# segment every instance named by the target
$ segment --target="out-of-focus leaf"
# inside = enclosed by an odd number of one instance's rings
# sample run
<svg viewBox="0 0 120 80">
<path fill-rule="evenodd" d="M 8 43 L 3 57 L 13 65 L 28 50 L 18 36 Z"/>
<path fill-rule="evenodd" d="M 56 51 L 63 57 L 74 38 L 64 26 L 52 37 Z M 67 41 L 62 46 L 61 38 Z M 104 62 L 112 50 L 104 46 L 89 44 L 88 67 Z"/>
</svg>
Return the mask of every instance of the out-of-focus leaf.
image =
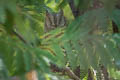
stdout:
<svg viewBox="0 0 120 80">
<path fill-rule="evenodd" d="M 106 11 L 111 12 L 112 12 L 112 11 L 115 7 L 117 3 L 116 4 L 117 0 L 110 0 L 112 1 L 106 0 L 101 0 L 103 3 L 106 10 Z"/>
<path fill-rule="evenodd" d="M 71 10 L 69 5 L 67 4 L 63 9 L 64 13 L 64 17 L 65 16 L 67 20 L 74 20 L 74 17 Z"/>
<path fill-rule="evenodd" d="M 55 52 L 56 53 L 56 57 L 59 59 L 57 63 L 59 66 L 65 66 L 65 62 L 66 62 L 64 59 L 64 54 L 60 46 L 61 45 L 56 44 L 52 44 L 51 47 Z"/>
<path fill-rule="evenodd" d="M 24 57 L 23 53 L 24 55 L 23 51 L 22 51 L 18 49 L 15 54 L 16 54 L 15 57 L 16 57 L 15 64 L 16 70 L 15 74 L 21 75 L 22 74 L 25 72 L 26 72 L 25 68 Z"/>
<path fill-rule="evenodd" d="M 120 17 L 120 13 L 119 15 L 120 11 L 120 10 L 116 9 L 112 12 L 112 13 L 111 17 L 114 22 L 118 25 L 118 26 L 120 30 L 120 19 L 119 21 Z"/>
<path fill-rule="evenodd" d="M 23 53 L 24 58 L 25 70 L 28 72 L 33 69 L 34 65 L 33 67 L 33 62 L 32 58 L 33 60 L 32 55 L 29 51 L 25 51 L 24 55 Z"/>
<path fill-rule="evenodd" d="M 6 31 L 10 34 L 14 34 L 13 33 L 12 30 L 13 32 L 14 20 L 14 16 L 12 12 L 8 9 L 6 9 L 6 16 L 5 27 Z"/>
</svg>

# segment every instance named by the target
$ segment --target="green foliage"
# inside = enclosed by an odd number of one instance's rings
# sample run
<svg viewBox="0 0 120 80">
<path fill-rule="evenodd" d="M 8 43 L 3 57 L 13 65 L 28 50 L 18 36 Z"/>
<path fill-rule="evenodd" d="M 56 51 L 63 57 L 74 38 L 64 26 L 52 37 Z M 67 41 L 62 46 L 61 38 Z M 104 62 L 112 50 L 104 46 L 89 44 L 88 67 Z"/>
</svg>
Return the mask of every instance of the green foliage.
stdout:
<svg viewBox="0 0 120 80">
<path fill-rule="evenodd" d="M 107 66 L 112 67 L 111 65 L 116 65 L 114 64 L 113 63 L 113 58 L 116 63 L 118 61 L 120 60 L 116 60 L 114 59 L 118 59 L 117 56 L 118 58 L 120 51 L 119 53 L 119 48 L 117 48 L 117 44 L 113 44 L 118 42 L 114 41 L 114 36 L 112 36 L 108 34 L 102 33 L 101 35 L 101 32 L 105 32 L 106 31 L 108 26 L 109 26 L 108 21 L 105 17 L 110 16 L 105 13 L 104 9 L 97 9 L 99 10 L 95 10 L 88 12 L 82 16 L 81 15 L 78 19 L 68 26 L 68 28 L 64 37 L 66 38 L 65 40 L 69 38 L 69 40 L 75 40 L 73 41 L 77 43 L 78 41 L 78 39 L 81 44 L 82 45 L 78 45 L 81 46 L 83 47 L 79 47 L 77 45 L 73 44 L 76 46 L 77 46 L 76 48 L 81 48 L 76 50 L 80 50 L 82 51 L 77 51 L 80 53 L 76 55 L 78 55 L 81 54 L 82 58 L 80 56 L 79 58 L 83 59 L 78 61 L 82 61 L 82 60 L 84 61 L 79 63 L 85 63 L 88 65 L 82 64 L 79 65 L 81 66 L 88 67 L 92 66 L 95 70 L 96 69 L 98 64 L 101 63 L 105 65 L 107 68 Z M 97 31 L 97 34 L 96 31 L 97 29 L 94 28 L 97 27 L 99 28 L 99 31 Z M 114 52 L 111 51 L 111 49 L 115 49 L 113 50 Z M 99 12 L 99 16 L 96 15 L 98 15 L 97 12 Z M 97 23 L 100 26 L 96 26 Z M 74 60 L 69 61 L 71 62 Z M 85 57 L 84 55 L 85 53 Z M 101 12 L 103 13 L 100 13 Z M 93 20 L 90 20 L 91 19 Z M 112 46 L 113 45 L 115 46 Z"/>
<path fill-rule="evenodd" d="M 114 22 L 115 20 L 115 22 L 118 26 L 120 29 L 120 24 L 119 20 L 120 16 L 119 12 L 120 10 L 116 9 L 117 10 L 113 10 L 111 17 Z"/>
<path fill-rule="evenodd" d="M 1 9 L 3 9 L 3 13 L 1 10 L 1 17 L 3 17 L 3 14 L 6 13 L 6 14 L 1 22 L 0 30 L 1 28 L 2 32 L 0 32 L 0 52 L 1 57 L 4 63 L 6 68 L 7 68 L 9 76 L 19 75 L 24 74 L 27 72 L 32 70 L 33 69 L 39 69 L 39 70 L 44 72 L 48 72 L 49 70 L 48 66 L 49 66 L 48 62 L 43 58 L 45 58 L 51 61 L 53 60 L 54 61 L 53 55 L 52 55 L 48 52 L 39 48 L 40 43 L 36 43 L 38 42 L 40 38 L 39 36 L 43 34 L 43 31 L 42 29 L 40 33 L 37 31 L 36 33 L 34 27 L 39 27 L 38 24 L 44 25 L 43 24 L 43 18 L 42 20 L 37 20 L 40 18 L 34 16 L 45 17 L 41 15 L 39 15 L 36 13 L 37 15 L 29 15 L 29 13 L 27 13 L 28 10 L 21 12 L 17 12 L 16 10 L 16 6 L 13 5 L 16 5 L 15 1 L 11 1 L 10 3 L 12 4 L 3 4 L 1 3 L 6 3 L 7 0 L 2 0 L 1 2 L 0 0 L 1 5 Z M 33 25 L 33 24 L 30 24 L 31 20 L 34 24 L 37 24 L 36 26 Z M 40 21 L 42 22 L 40 23 L 39 21 Z M 13 33 L 16 32 L 16 34 Z M 24 41 L 21 40 L 25 39 L 24 40 Z M 42 27 L 41 30 L 43 27 L 42 25 Z M 36 29 L 37 30 L 40 28 Z M 43 12 L 42 14 L 44 14 Z M 25 40 L 25 44 L 24 42 Z M 7 33 L 9 34 L 6 34 Z"/>
<path fill-rule="evenodd" d="M 109 1 L 109 0 L 101 1 L 103 1 L 104 6 L 105 7 L 87 11 L 82 15 L 75 19 L 74 19 L 67 0 L 35 0 L 37 1 L 31 0 L 11 0 L 13 1 L 5 0 L 1 0 L 0 3 L 0 78 L 4 76 L 8 77 L 9 76 L 23 75 L 27 72 L 31 71 L 32 70 L 37 70 L 39 76 L 39 80 L 43 80 L 45 79 L 47 74 L 51 74 L 50 71 L 49 66 L 49 62 L 51 62 L 63 68 L 70 65 L 71 69 L 75 69 L 79 64 L 81 69 L 85 69 L 87 70 L 92 67 L 93 69 L 97 70 L 99 66 L 99 64 L 103 64 L 103 65 L 111 70 L 120 68 L 120 50 L 119 52 L 120 44 L 120 37 L 119 33 L 115 34 L 109 33 L 109 27 L 112 27 L 110 21 L 114 21 L 120 29 L 120 14 L 119 16 L 120 10 L 115 8 L 115 4 L 114 0 Z M 57 28 L 45 34 L 44 33 L 44 27 L 45 11 L 48 10 L 48 9 L 52 11 L 58 11 L 59 9 L 63 9 L 65 14 L 65 17 L 67 17 L 68 21 L 74 20 L 66 27 L 68 28 L 62 27 L 64 28 Z M 93 0 L 74 0 L 75 5 L 79 7 L 84 10 L 88 9 L 90 5 L 92 5 Z M 61 77 L 62 80 L 66 80 L 66 77 L 63 78 Z M 119 75 L 118 71 L 117 73 L 112 73 L 114 74 L 118 74 Z M 1 74 L 2 72 L 3 70 L 3 74 Z M 70 9 L 67 11 L 65 10 Z"/>
<path fill-rule="evenodd" d="M 91 0 L 74 0 L 74 2 L 76 6 L 77 7 L 78 7 L 83 10 L 88 9 L 90 7 L 92 7 L 94 3 L 93 2 L 95 1 Z"/>
</svg>

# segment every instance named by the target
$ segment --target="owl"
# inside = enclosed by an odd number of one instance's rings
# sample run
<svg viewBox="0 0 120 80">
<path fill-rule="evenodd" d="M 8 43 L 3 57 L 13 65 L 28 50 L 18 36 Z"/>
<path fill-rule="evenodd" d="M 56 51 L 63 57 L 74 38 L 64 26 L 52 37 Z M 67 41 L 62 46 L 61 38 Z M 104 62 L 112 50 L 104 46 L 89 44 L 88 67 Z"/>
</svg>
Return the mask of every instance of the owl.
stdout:
<svg viewBox="0 0 120 80">
<path fill-rule="evenodd" d="M 62 27 L 66 25 L 66 20 L 64 15 L 63 10 L 58 11 L 60 12 L 54 13 L 48 11 L 48 10 L 46 11 L 45 24 L 44 30 L 45 32 L 49 32 L 49 31 L 54 29 L 58 27 Z"/>
</svg>

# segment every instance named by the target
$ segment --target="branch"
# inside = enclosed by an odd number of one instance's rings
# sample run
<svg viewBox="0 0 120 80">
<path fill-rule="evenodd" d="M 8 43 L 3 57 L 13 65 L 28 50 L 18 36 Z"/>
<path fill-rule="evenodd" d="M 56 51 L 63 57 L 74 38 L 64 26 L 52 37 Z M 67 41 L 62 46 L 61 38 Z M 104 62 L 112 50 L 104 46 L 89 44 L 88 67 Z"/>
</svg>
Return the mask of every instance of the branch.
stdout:
<svg viewBox="0 0 120 80">
<path fill-rule="evenodd" d="M 101 69 L 105 80 L 110 80 L 109 75 L 106 68 L 105 68 L 103 64 L 101 67 Z"/>
<path fill-rule="evenodd" d="M 54 72 L 58 72 L 64 74 L 62 75 L 67 75 L 68 76 L 72 79 L 76 80 L 80 80 L 80 78 L 74 74 L 74 73 L 69 67 L 61 68 L 56 65 L 52 63 L 50 63 L 50 67 L 53 73 Z"/>
<path fill-rule="evenodd" d="M 27 44 L 27 41 L 19 34 L 15 31 L 14 30 L 12 31 L 23 43 Z"/>
<path fill-rule="evenodd" d="M 75 75 L 72 70 L 68 67 L 66 67 L 65 70 L 69 77 L 75 80 L 80 80 L 80 78 Z"/>
</svg>

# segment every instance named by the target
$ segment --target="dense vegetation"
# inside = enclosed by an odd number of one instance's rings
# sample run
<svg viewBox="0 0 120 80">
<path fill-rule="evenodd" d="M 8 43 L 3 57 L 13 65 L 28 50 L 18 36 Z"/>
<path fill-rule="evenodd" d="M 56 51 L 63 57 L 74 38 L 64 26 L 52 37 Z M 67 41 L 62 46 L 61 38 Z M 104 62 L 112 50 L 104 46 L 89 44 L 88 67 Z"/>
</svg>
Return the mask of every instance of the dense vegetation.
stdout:
<svg viewBox="0 0 120 80">
<path fill-rule="evenodd" d="M 120 0 L 0 0 L 0 80 L 119 80 L 120 78 L 120 33 L 119 34 L 120 26 Z M 48 30 L 46 30 L 46 25 L 47 27 Z"/>
</svg>

